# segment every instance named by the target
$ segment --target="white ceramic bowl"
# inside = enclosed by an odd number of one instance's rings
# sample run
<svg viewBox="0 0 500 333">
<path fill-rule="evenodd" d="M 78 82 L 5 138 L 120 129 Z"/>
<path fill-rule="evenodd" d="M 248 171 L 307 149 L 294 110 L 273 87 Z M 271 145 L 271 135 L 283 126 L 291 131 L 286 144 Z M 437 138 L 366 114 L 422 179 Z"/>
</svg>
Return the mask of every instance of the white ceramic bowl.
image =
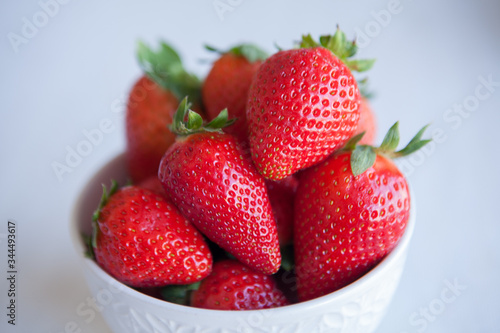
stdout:
<svg viewBox="0 0 500 333">
<path fill-rule="evenodd" d="M 225 311 L 200 309 L 169 303 L 143 294 L 119 282 L 106 273 L 93 261 L 84 256 L 85 245 L 81 237 L 82 232 L 89 234 L 92 214 L 98 204 L 102 191 L 101 184 L 109 185 L 112 178 L 123 184 L 126 179 L 123 155 L 119 155 L 107 164 L 87 183 L 74 207 L 71 223 L 71 232 L 76 249 L 81 255 L 83 271 L 90 289 L 96 301 L 96 305 L 112 331 L 119 333 L 155 332 L 184 333 L 223 333 L 236 332 L 311 333 L 316 332 L 369 333 L 375 330 L 385 313 L 399 282 L 406 258 L 408 245 L 413 232 L 415 221 L 415 206 L 413 197 L 410 219 L 404 235 L 395 249 L 378 265 L 364 276 L 353 283 L 333 293 L 309 301 L 278 308 L 247 311 Z"/>
</svg>

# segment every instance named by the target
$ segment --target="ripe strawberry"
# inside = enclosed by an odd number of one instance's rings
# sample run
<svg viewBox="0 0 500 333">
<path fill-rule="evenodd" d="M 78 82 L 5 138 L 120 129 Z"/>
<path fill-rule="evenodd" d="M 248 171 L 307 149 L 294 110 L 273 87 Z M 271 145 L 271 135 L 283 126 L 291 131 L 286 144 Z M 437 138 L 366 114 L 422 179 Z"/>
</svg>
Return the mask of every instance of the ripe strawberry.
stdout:
<svg viewBox="0 0 500 333">
<path fill-rule="evenodd" d="M 201 308 L 221 310 L 249 310 L 270 308 L 288 305 L 289 303 L 281 290 L 279 290 L 272 276 L 265 275 L 252 270 L 236 260 L 226 260 L 215 263 L 211 274 L 201 282 L 199 288 L 192 293 L 191 298 L 191 305 L 195 307 Z"/>
<path fill-rule="evenodd" d="M 156 53 L 141 43 L 138 50 L 138 58 L 142 68 L 146 74 L 137 81 L 129 94 L 126 116 L 127 162 L 129 174 L 134 182 L 139 182 L 151 175 L 156 175 L 161 158 L 167 149 L 175 141 L 175 135 L 167 128 L 172 121 L 172 117 L 176 110 L 180 99 L 188 95 L 197 100 L 199 99 L 200 83 L 196 77 L 185 72 L 178 54 L 171 47 L 164 43 L 161 44 L 161 50 Z"/>
<path fill-rule="evenodd" d="M 356 44 L 347 41 L 342 31 L 338 30 L 334 36 L 324 36 L 320 38 L 320 44 L 314 42 L 310 36 L 303 37 L 302 48 L 276 52 L 262 64 L 256 74 L 250 88 L 246 112 L 249 131 L 249 138 L 252 156 L 258 170 L 264 177 L 275 180 L 282 179 L 302 169 L 318 163 L 336 150 L 342 147 L 353 134 L 356 129 L 359 117 L 359 93 L 357 83 L 350 70 L 367 70 L 374 61 L 348 60 L 356 51 Z"/>
<path fill-rule="evenodd" d="M 161 196 L 151 191 L 134 186 L 130 186 L 117 190 L 115 183 L 108 195 L 105 187 L 102 201 L 94 217 L 94 229 L 92 245 L 96 261 L 107 272 L 120 281 L 131 286 L 143 288 L 162 286 L 173 284 L 189 284 L 203 279 L 210 273 L 212 266 L 212 256 L 202 235 L 178 211 L 174 205 Z"/>
<path fill-rule="evenodd" d="M 268 195 L 276 222 L 280 246 L 284 246 L 290 244 L 293 238 L 293 216 L 295 195 L 298 184 L 297 176 L 293 175 L 279 181 L 265 180 Z"/>
<path fill-rule="evenodd" d="M 172 129 L 178 134 L 191 135 L 179 137 L 162 158 L 159 171 L 159 177 L 167 193 L 178 208 L 204 235 L 253 269 L 268 274 L 274 274 L 279 268 L 281 259 L 276 227 L 263 178 L 259 175 L 250 158 L 241 147 L 234 136 L 221 132 L 220 127 L 227 125 L 227 110 L 222 111 L 219 117 L 202 127 L 202 119 L 194 112 L 188 109 L 187 100 L 183 99 L 176 114 Z"/>
<path fill-rule="evenodd" d="M 212 119 L 216 117 L 222 109 L 227 108 L 230 118 L 238 118 L 233 125 L 225 128 L 224 132 L 232 134 L 241 140 L 247 140 L 246 105 L 249 87 L 255 73 L 267 55 L 256 46 L 248 44 L 244 44 L 234 47 L 226 52 L 222 52 L 206 47 L 210 50 L 219 52 L 221 56 L 213 65 L 204 82 L 202 88 L 202 97 L 205 109 L 208 119 Z"/>
<path fill-rule="evenodd" d="M 358 124 L 357 130 L 355 131 L 354 135 L 360 134 L 364 131 L 364 134 L 358 145 L 373 145 L 376 137 L 376 132 L 377 128 L 375 115 L 367 99 L 363 97 L 361 97 L 359 110 L 360 114 L 360 118 Z"/>
<path fill-rule="evenodd" d="M 166 196 L 166 194 L 162 184 L 156 174 L 145 179 L 136 185 L 139 187 L 143 188 L 148 189 L 164 196 Z"/>
<path fill-rule="evenodd" d="M 413 138 L 405 149 L 395 152 L 399 139 L 397 122 L 389 131 L 381 146 L 377 148 L 366 146 L 356 146 L 359 136 L 350 141 L 344 150 L 336 153 L 322 163 L 302 172 L 296 198 L 294 230 L 295 260 L 298 283 L 299 298 L 304 301 L 332 292 L 354 281 L 366 273 L 385 257 L 396 245 L 403 233 L 407 224 L 411 205 L 407 181 L 390 158 L 408 155 L 421 147 L 429 141 L 420 139 L 425 127 Z"/>
<path fill-rule="evenodd" d="M 131 177 L 134 182 L 139 182 L 152 175 L 157 174 L 159 162 L 166 150 L 175 140 L 175 135 L 168 128 L 168 124 L 170 124 L 172 119 L 170 114 L 175 110 L 178 104 L 177 98 L 170 92 L 162 88 L 145 76 L 137 81 L 132 89 L 127 106 L 126 123 L 127 149 L 127 161 L 128 171 Z"/>
</svg>

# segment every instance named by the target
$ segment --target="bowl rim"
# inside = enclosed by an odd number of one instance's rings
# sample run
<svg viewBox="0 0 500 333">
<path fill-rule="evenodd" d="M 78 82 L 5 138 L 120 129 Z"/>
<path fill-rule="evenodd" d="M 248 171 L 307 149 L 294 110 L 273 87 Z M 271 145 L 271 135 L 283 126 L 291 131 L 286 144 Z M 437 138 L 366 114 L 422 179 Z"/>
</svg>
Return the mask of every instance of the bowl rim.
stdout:
<svg viewBox="0 0 500 333">
<path fill-rule="evenodd" d="M 84 183 L 77 194 L 77 198 L 71 210 L 70 225 L 70 233 L 75 250 L 85 266 L 96 276 L 107 285 L 114 286 L 118 285 L 121 292 L 128 293 L 130 297 L 138 298 L 140 301 L 145 302 L 163 309 L 173 311 L 180 311 L 187 314 L 207 315 L 214 314 L 220 315 L 224 313 L 229 316 L 240 317 L 243 313 L 268 312 L 277 315 L 285 311 L 289 315 L 292 310 L 302 311 L 305 307 L 314 308 L 322 306 L 324 304 L 339 301 L 360 289 L 366 286 L 370 280 L 380 275 L 384 272 L 390 269 L 407 250 L 415 228 L 416 210 L 416 204 L 411 185 L 406 177 L 409 190 L 411 203 L 409 219 L 403 235 L 395 247 L 386 257 L 367 273 L 352 283 L 329 294 L 318 297 L 310 300 L 274 308 L 236 311 L 221 310 L 197 308 L 189 306 L 172 303 L 147 295 L 117 280 L 106 272 L 92 259 L 85 256 L 85 245 L 78 227 L 78 221 L 82 218 L 78 215 L 85 198 L 84 195 L 90 184 L 102 170 L 104 170 L 125 157 L 125 153 L 122 152 L 99 167 L 96 171 L 92 173 L 89 180 Z"/>
</svg>

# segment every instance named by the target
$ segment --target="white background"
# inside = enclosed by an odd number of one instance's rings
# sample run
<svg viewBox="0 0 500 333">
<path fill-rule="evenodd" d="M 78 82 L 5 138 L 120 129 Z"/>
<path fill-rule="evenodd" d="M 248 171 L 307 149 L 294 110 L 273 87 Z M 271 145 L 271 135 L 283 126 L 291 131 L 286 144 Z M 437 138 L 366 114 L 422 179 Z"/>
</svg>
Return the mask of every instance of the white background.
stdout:
<svg viewBox="0 0 500 333">
<path fill-rule="evenodd" d="M 89 177 L 110 158 L 124 149 L 123 108 L 117 108 L 140 73 L 134 55 L 136 40 L 141 39 L 153 44 L 162 38 L 174 45 L 181 53 L 188 68 L 202 76 L 206 75 L 212 55 L 202 49 L 205 42 L 224 49 L 239 42 L 254 42 L 271 52 L 275 43 L 286 49 L 305 32 L 314 36 L 334 32 L 337 22 L 351 38 L 356 32 L 360 39 L 360 56 L 379 59 L 369 75 L 376 98 L 373 102 L 380 130 L 377 142 L 395 121 L 399 119 L 404 143 L 425 124 L 431 123 L 427 136 L 435 135 L 434 143 L 405 164 L 418 203 L 417 224 L 401 284 L 378 332 L 497 332 L 500 328 L 500 246 L 499 191 L 500 187 L 498 138 L 500 119 L 500 1 L 400 0 L 396 12 L 389 0 L 343 1 L 258 1 L 240 0 L 178 1 L 89 1 L 73 0 L 52 8 L 52 16 L 45 15 L 38 1 L 11 1 L 0 3 L 0 234 L 2 238 L 0 257 L 0 331 L 60 333 L 73 321 L 82 332 L 110 332 L 99 315 L 89 323 L 75 311 L 89 296 L 68 231 L 69 216 L 78 191 Z M 17 261 L 18 271 L 17 326 L 6 325 L 6 235 L 8 218 L 17 221 Z M 68 149 L 75 149 L 85 139 L 84 132 L 97 128 L 103 119 L 110 119 L 114 126 L 82 161 L 59 179 L 51 166 L 56 162 L 64 164 Z M 231 10 L 217 14 L 214 4 L 229 4 Z M 11 41 L 14 35 L 25 40 L 17 45 Z M 459 284 L 460 290 L 450 290 L 448 284 Z M 31 31 L 25 27 L 34 23 L 41 26 Z"/>
</svg>

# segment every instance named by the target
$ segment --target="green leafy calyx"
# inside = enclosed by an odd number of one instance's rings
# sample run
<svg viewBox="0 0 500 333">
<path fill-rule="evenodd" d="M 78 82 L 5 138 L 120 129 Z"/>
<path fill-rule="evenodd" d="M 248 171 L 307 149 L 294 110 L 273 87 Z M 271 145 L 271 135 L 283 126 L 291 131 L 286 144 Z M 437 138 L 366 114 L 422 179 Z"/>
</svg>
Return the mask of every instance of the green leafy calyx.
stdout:
<svg viewBox="0 0 500 333">
<path fill-rule="evenodd" d="M 177 135 L 188 135 L 201 132 L 222 132 L 221 129 L 231 125 L 236 121 L 236 118 L 228 119 L 228 113 L 227 109 L 222 110 L 219 115 L 209 122 L 204 125 L 203 118 L 197 113 L 190 109 L 191 104 L 188 102 L 188 98 L 186 96 L 181 102 L 174 116 L 173 122 L 170 126 L 170 130 Z"/>
<path fill-rule="evenodd" d="M 400 140 L 399 129 L 399 124 L 397 121 L 388 131 L 379 147 L 374 147 L 366 145 L 356 145 L 362 139 L 364 132 L 353 137 L 347 142 L 343 149 L 345 151 L 352 151 L 350 163 L 352 172 L 355 177 L 363 173 L 375 163 L 376 157 L 378 154 L 392 159 L 406 156 L 411 154 L 418 150 L 431 141 L 430 139 L 422 140 L 422 136 L 428 126 L 429 125 L 424 126 L 410 141 L 402 150 L 396 150 Z"/>
<path fill-rule="evenodd" d="M 328 35 L 320 36 L 319 43 L 314 40 L 311 35 L 304 35 L 299 45 L 302 48 L 323 47 L 328 49 L 334 53 L 339 59 L 353 71 L 362 72 L 369 70 L 373 65 L 376 59 L 350 59 L 356 54 L 358 49 L 355 40 L 349 41 L 344 33 L 337 27 L 337 30 L 334 35 Z"/>
<path fill-rule="evenodd" d="M 372 147 L 365 145 L 360 145 L 355 148 L 352 152 L 351 157 L 351 168 L 353 175 L 357 176 L 364 172 L 375 163 L 376 157 L 376 153 Z"/>
<path fill-rule="evenodd" d="M 294 249 L 293 245 L 289 244 L 291 245 L 286 245 L 281 247 L 280 249 L 282 258 L 281 264 L 281 268 L 285 270 L 286 271 L 292 271 L 295 266 L 294 255 Z"/>
<path fill-rule="evenodd" d="M 171 46 L 162 41 L 158 50 L 154 51 L 143 42 L 139 42 L 137 48 L 137 58 L 140 66 L 147 76 L 163 88 L 170 91 L 180 100 L 185 96 L 190 96 L 191 100 L 199 101 L 201 94 L 201 81 L 197 76 L 186 71 L 178 54 Z"/>
<path fill-rule="evenodd" d="M 163 299 L 169 302 L 182 305 L 189 305 L 191 293 L 199 288 L 200 282 L 197 282 L 192 284 L 186 285 L 172 285 L 162 288 L 160 292 Z"/>
<path fill-rule="evenodd" d="M 230 49 L 226 51 L 223 51 L 209 45 L 205 45 L 205 48 L 210 51 L 216 52 L 220 54 L 226 54 L 228 53 L 246 58 L 248 61 L 252 63 L 257 61 L 261 61 L 266 60 L 268 56 L 267 52 L 263 51 L 261 48 L 254 44 L 242 44 L 235 46 Z"/>
<path fill-rule="evenodd" d="M 114 180 L 111 181 L 111 186 L 108 192 L 107 188 L 104 184 L 102 185 L 103 191 L 100 202 L 97 209 L 94 211 L 92 219 L 92 235 L 89 237 L 87 239 L 89 246 L 89 253 L 87 253 L 87 257 L 94 258 L 93 250 L 96 246 L 97 235 L 98 231 L 98 226 L 97 222 L 100 216 L 101 211 L 108 202 L 110 197 L 117 191 L 119 187 L 117 182 Z"/>
</svg>

